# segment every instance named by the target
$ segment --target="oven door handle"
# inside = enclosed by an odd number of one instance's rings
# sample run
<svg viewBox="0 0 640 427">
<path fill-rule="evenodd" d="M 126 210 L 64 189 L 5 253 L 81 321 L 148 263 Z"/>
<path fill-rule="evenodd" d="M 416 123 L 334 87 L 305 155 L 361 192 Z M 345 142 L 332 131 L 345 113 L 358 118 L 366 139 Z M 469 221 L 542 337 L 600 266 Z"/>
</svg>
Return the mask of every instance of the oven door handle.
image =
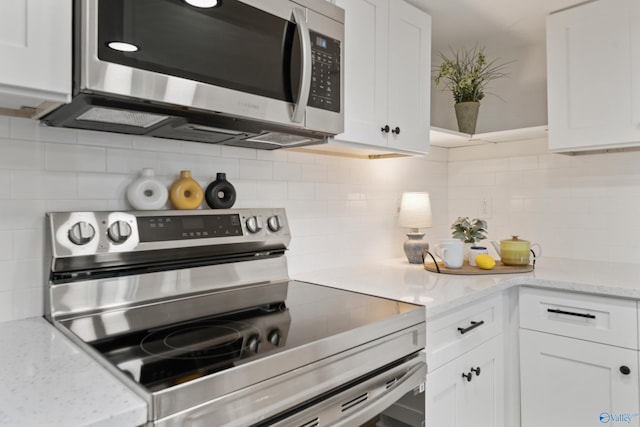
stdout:
<svg viewBox="0 0 640 427">
<path fill-rule="evenodd" d="M 312 57 L 311 37 L 309 28 L 306 21 L 305 11 L 299 8 L 294 8 L 292 12 L 293 19 L 297 26 L 301 48 L 302 65 L 301 68 L 301 81 L 296 103 L 291 107 L 291 120 L 295 123 L 301 123 L 304 117 L 306 107 L 310 94 L 311 89 Z"/>
<path fill-rule="evenodd" d="M 332 427 L 361 425 L 379 414 L 398 400 L 408 392 L 415 388 L 417 384 L 424 383 L 427 373 L 427 364 L 422 361 L 409 370 L 401 379 L 388 389 L 388 391 L 369 402 L 368 404 L 357 411 L 337 421 Z"/>
</svg>

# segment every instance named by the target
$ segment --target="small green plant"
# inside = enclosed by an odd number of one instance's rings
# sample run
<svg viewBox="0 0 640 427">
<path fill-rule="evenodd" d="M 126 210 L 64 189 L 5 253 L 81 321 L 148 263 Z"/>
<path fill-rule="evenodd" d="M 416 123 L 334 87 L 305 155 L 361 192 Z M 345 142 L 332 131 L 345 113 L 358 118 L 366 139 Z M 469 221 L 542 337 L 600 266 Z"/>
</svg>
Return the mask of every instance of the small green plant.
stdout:
<svg viewBox="0 0 640 427">
<path fill-rule="evenodd" d="M 448 57 L 441 53 L 442 64 L 434 69 L 437 74 L 434 80 L 437 86 L 443 80 L 445 88 L 451 90 L 455 103 L 483 100 L 485 93 L 485 88 L 488 82 L 508 75 L 504 71 L 508 63 L 498 64 L 496 60 L 487 61 L 483 48 L 478 48 L 477 46 L 470 50 L 462 49 L 458 51 L 452 51 L 452 57 Z"/>
<path fill-rule="evenodd" d="M 475 218 L 471 220 L 467 217 L 458 217 L 456 221 L 452 224 L 451 229 L 453 230 L 452 237 L 458 239 L 463 240 L 464 243 L 473 243 L 487 238 L 486 234 L 487 232 L 487 224 L 485 220 Z"/>
</svg>

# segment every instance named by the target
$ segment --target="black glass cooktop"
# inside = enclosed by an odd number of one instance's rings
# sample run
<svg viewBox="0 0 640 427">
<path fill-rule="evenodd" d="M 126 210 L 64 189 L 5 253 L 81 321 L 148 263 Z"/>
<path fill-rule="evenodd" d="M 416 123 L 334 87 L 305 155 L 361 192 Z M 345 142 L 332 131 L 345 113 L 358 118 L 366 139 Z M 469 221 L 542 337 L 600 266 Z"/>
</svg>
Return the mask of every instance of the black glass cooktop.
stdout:
<svg viewBox="0 0 640 427">
<path fill-rule="evenodd" d="M 175 323 L 159 325 L 97 340 L 88 343 L 127 375 L 151 391 L 161 390 L 295 348 L 331 339 L 334 346 L 349 347 L 352 340 L 366 341 L 369 334 L 373 334 L 371 340 L 395 331 L 389 321 L 425 307 L 406 303 L 298 281 L 265 285 L 260 289 L 264 303 L 215 315 L 203 316 Z M 167 302 L 165 310 L 173 310 L 172 302 Z M 269 286 L 274 290 L 274 297 L 269 296 Z M 256 286 L 248 290 L 256 294 Z M 229 298 L 229 292 L 220 297 Z"/>
</svg>

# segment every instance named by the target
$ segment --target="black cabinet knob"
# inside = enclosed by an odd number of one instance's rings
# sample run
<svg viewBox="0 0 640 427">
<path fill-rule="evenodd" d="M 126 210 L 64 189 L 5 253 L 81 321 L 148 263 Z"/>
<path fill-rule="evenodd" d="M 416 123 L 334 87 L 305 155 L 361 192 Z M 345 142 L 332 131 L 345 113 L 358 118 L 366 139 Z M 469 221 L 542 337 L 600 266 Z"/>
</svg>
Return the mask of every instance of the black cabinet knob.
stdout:
<svg viewBox="0 0 640 427">
<path fill-rule="evenodd" d="M 390 131 L 394 134 L 399 135 L 400 133 L 400 129 L 399 127 L 396 127 Z"/>
<path fill-rule="evenodd" d="M 385 126 L 381 128 L 381 131 L 385 133 L 387 133 L 391 130 L 390 129 L 389 125 L 385 125 Z"/>
<path fill-rule="evenodd" d="M 476 376 L 480 376 L 481 370 L 481 368 L 479 367 L 473 368 L 472 366 L 471 371 L 472 372 L 476 374 Z"/>
<path fill-rule="evenodd" d="M 620 366 L 619 371 L 624 375 L 629 375 L 631 371 L 629 367 L 624 365 L 622 366 Z"/>
<path fill-rule="evenodd" d="M 466 379 L 468 381 L 466 382 L 471 382 L 472 379 L 472 375 L 473 376 L 471 372 L 470 372 L 466 374 L 464 373 L 463 372 L 462 377 Z"/>
</svg>

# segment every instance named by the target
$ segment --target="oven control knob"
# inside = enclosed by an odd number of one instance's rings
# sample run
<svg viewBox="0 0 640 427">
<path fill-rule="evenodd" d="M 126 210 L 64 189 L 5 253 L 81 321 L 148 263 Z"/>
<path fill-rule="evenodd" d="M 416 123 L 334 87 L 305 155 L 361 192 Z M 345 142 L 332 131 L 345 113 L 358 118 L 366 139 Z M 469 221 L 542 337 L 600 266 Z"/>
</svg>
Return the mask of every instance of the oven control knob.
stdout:
<svg viewBox="0 0 640 427">
<path fill-rule="evenodd" d="M 247 346 L 250 351 L 254 353 L 257 353 L 259 348 L 260 339 L 258 335 L 253 335 L 248 338 L 247 342 Z"/>
<path fill-rule="evenodd" d="M 122 243 L 126 241 L 131 236 L 132 232 L 131 226 L 127 222 L 123 221 L 117 221 L 110 225 L 107 232 L 109 239 L 115 243 Z"/>
<path fill-rule="evenodd" d="M 255 216 L 252 216 L 246 220 L 246 225 L 247 229 L 250 233 L 254 234 L 258 232 L 263 228 L 263 224 L 261 219 Z"/>
<path fill-rule="evenodd" d="M 75 244 L 80 246 L 87 244 L 92 240 L 95 235 L 95 229 L 91 224 L 87 222 L 82 221 L 72 225 L 68 232 L 68 236 L 71 241 Z"/>
<path fill-rule="evenodd" d="M 270 217 L 269 217 L 267 221 L 268 228 L 273 232 L 275 232 L 279 231 L 282 227 L 282 225 L 279 216 L 275 215 Z"/>
<path fill-rule="evenodd" d="M 273 329 L 268 335 L 268 340 L 272 345 L 277 346 L 279 345 L 280 341 L 280 331 L 277 329 Z"/>
</svg>

